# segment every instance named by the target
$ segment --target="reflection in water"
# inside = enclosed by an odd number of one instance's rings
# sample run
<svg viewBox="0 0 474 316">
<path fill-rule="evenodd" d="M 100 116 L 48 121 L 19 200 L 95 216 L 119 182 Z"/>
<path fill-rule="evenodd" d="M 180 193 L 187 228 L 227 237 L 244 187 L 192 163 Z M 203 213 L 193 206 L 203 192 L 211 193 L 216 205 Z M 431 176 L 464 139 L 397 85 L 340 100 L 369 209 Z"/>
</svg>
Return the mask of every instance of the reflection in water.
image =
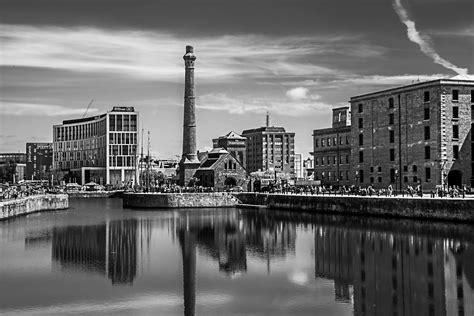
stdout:
<svg viewBox="0 0 474 316">
<path fill-rule="evenodd" d="M 271 263 L 277 259 L 295 254 L 297 233 L 301 227 L 314 232 L 314 277 L 334 280 L 335 301 L 353 305 L 354 315 L 474 315 L 474 248 L 471 235 L 468 239 L 453 238 L 442 231 L 450 224 L 438 224 L 441 228 L 436 231 L 430 226 L 412 221 L 405 229 L 396 228 L 399 221 L 365 219 L 361 220 L 338 217 L 316 216 L 274 211 L 220 210 L 166 212 L 167 216 L 139 219 L 114 220 L 100 225 L 59 227 L 52 230 L 52 259 L 63 268 L 106 274 L 113 284 L 133 284 L 141 258 L 149 253 L 152 230 L 168 230 L 172 239 L 178 241 L 182 256 L 184 315 L 195 315 L 197 280 L 197 256 L 205 256 L 217 262 L 219 272 L 231 278 L 247 272 L 247 259 L 251 257 L 266 265 L 269 274 Z"/>
<path fill-rule="evenodd" d="M 106 224 L 86 226 L 70 226 L 53 229 L 52 246 L 52 257 L 55 262 L 59 263 L 62 268 L 71 269 L 78 269 L 84 271 L 93 271 L 106 274 L 113 284 L 132 284 L 137 272 L 137 239 L 138 221 L 134 219 L 119 221 L 113 221 Z"/>
<path fill-rule="evenodd" d="M 354 315 L 473 315 L 474 294 L 472 279 L 473 265 L 462 263 L 473 259 L 472 247 L 465 243 L 460 246 L 462 255 L 456 258 L 452 242 L 443 239 L 403 233 L 379 232 L 343 227 L 318 225 L 315 230 L 316 276 L 334 280 L 336 300 L 350 301 L 351 297 L 350 293 L 353 286 Z M 464 295 L 467 291 L 469 300 L 464 300 Z"/>
</svg>

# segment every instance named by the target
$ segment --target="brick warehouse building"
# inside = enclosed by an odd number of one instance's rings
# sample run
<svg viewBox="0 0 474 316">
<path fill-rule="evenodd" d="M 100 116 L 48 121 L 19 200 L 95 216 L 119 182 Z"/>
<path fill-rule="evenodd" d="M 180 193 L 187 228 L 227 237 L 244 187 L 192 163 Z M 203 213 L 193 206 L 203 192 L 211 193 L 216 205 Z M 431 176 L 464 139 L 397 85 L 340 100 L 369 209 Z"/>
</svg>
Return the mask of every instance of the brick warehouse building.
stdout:
<svg viewBox="0 0 474 316">
<path fill-rule="evenodd" d="M 474 138 L 471 133 L 474 98 L 474 81 L 472 76 L 457 76 L 449 79 L 442 79 L 414 84 L 353 97 L 351 98 L 352 170 L 355 184 L 363 186 L 386 187 L 391 184 L 395 190 L 406 189 L 408 185 L 413 186 L 421 184 L 423 190 L 432 190 L 437 185 L 460 185 L 474 186 Z"/>
<path fill-rule="evenodd" d="M 351 171 L 351 131 L 350 120 L 348 111 L 349 107 L 333 108 L 332 121 L 332 128 L 317 129 L 313 131 L 313 150 L 312 154 L 314 159 L 314 180 L 320 180 L 322 185 L 328 186 L 351 185 L 353 181 Z"/>
</svg>

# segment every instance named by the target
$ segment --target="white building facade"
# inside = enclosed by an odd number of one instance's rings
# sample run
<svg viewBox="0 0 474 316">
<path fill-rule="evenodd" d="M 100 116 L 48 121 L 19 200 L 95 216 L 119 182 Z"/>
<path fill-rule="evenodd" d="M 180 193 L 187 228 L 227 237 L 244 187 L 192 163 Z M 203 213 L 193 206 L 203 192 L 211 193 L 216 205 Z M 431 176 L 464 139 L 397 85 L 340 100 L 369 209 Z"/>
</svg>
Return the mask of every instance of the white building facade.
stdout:
<svg viewBox="0 0 474 316">
<path fill-rule="evenodd" d="M 76 182 L 82 184 L 92 181 L 105 185 L 110 184 L 118 186 L 135 183 L 137 160 L 138 134 L 139 115 L 133 107 L 115 107 L 110 111 L 104 114 L 92 117 L 68 120 L 63 121 L 63 124 L 53 126 L 53 169 L 69 182 Z"/>
</svg>

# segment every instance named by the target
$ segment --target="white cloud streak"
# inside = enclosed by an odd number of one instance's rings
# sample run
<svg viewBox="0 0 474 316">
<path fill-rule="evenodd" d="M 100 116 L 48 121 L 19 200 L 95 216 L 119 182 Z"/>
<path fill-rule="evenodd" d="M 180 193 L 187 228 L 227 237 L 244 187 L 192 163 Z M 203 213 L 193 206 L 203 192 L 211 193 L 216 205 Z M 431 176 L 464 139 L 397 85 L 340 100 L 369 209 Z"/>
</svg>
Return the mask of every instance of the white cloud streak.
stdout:
<svg viewBox="0 0 474 316">
<path fill-rule="evenodd" d="M 320 96 L 312 95 L 306 99 L 298 99 L 286 98 L 278 99 L 260 98 L 240 99 L 229 96 L 223 93 L 213 93 L 198 97 L 197 104 L 197 108 L 216 111 L 226 111 L 232 114 L 244 114 L 251 113 L 262 114 L 268 111 L 275 114 L 296 117 L 321 113 L 325 113 L 330 110 L 332 106 L 323 102 L 316 101 Z"/>
<path fill-rule="evenodd" d="M 84 109 L 74 109 L 59 105 L 28 103 L 5 101 L 0 100 L 0 112 L 1 116 L 11 115 L 12 116 L 75 116 L 79 116 L 84 114 Z M 88 116 L 89 116 L 99 111 L 97 109 L 92 108 L 88 110 Z"/>
<path fill-rule="evenodd" d="M 371 58 L 384 54 L 384 48 L 366 43 L 362 38 L 355 36 L 330 36 L 284 37 L 276 38 L 260 35 L 245 35 L 206 37 L 195 37 L 191 40 L 163 32 L 152 32 L 125 30 L 109 30 L 94 28 L 63 28 L 48 26 L 37 27 L 0 24 L 0 36 L 2 40 L 2 48 L 0 52 L 0 65 L 46 68 L 83 72 L 93 72 L 126 76 L 140 79 L 176 82 L 182 80 L 184 47 L 187 43 L 195 46 L 195 51 L 198 57 L 197 63 L 199 80 L 215 81 L 222 82 L 222 80 L 233 81 L 241 79 L 256 78 L 308 76 L 330 74 L 337 74 L 338 70 L 315 64 L 312 57 L 320 55 L 342 55 L 361 58 Z"/>
<path fill-rule="evenodd" d="M 434 62 L 438 64 L 459 74 L 467 74 L 467 69 L 458 67 L 453 64 L 447 60 L 441 57 L 435 50 L 431 43 L 431 38 L 426 35 L 421 35 L 417 30 L 414 21 L 410 20 L 408 13 L 401 3 L 401 0 L 394 0 L 393 5 L 396 12 L 399 17 L 401 22 L 406 25 L 407 31 L 407 35 L 409 40 L 419 45 L 422 52 L 427 56 L 433 59 Z"/>
</svg>

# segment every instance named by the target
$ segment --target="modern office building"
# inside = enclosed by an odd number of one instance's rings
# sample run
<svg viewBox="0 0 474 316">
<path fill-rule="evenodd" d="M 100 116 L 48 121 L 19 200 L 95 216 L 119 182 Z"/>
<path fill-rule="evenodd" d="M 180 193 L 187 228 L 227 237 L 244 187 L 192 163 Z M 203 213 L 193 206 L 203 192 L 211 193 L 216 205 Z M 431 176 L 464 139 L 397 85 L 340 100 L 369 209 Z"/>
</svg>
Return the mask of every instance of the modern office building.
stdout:
<svg viewBox="0 0 474 316">
<path fill-rule="evenodd" d="M 291 132 L 286 132 L 285 128 L 281 127 L 270 127 L 267 119 L 267 126 L 254 129 L 244 130 L 242 134 L 247 140 L 246 167 L 248 172 L 261 171 L 272 171 L 286 173 L 293 177 L 295 176 L 295 154 L 294 149 L 295 133 Z"/>
<path fill-rule="evenodd" d="M 322 185 L 329 186 L 349 185 L 353 183 L 353 176 L 351 173 L 351 128 L 348 107 L 341 107 L 332 109 L 332 128 L 317 129 L 313 131 L 313 150 L 312 154 L 314 159 L 314 168 L 313 172 L 314 180 L 320 180 Z"/>
<path fill-rule="evenodd" d="M 25 176 L 27 180 L 50 180 L 51 173 L 53 165 L 53 156 L 52 143 L 26 143 L 26 165 Z"/>
<path fill-rule="evenodd" d="M 433 190 L 437 185 L 448 186 L 474 186 L 474 138 L 471 133 L 474 98 L 474 76 L 457 76 L 449 79 L 442 79 L 419 83 L 357 96 L 351 98 L 352 148 L 352 171 L 357 185 L 365 186 L 386 187 L 391 184 L 395 190 L 405 189 L 409 186 L 421 185 L 422 190 Z"/>
<path fill-rule="evenodd" d="M 111 111 L 101 115 L 85 118 L 66 120 L 62 124 L 53 126 L 53 145 L 54 155 L 53 159 L 54 169 L 68 178 L 68 180 L 84 184 L 91 181 L 101 184 L 121 185 L 135 183 L 138 139 L 138 125 L 139 115 L 133 107 L 114 107 Z"/>
<path fill-rule="evenodd" d="M 213 139 L 213 148 L 223 148 L 236 158 L 241 164 L 246 169 L 246 138 L 232 131 L 227 134 L 223 136 Z"/>
</svg>

